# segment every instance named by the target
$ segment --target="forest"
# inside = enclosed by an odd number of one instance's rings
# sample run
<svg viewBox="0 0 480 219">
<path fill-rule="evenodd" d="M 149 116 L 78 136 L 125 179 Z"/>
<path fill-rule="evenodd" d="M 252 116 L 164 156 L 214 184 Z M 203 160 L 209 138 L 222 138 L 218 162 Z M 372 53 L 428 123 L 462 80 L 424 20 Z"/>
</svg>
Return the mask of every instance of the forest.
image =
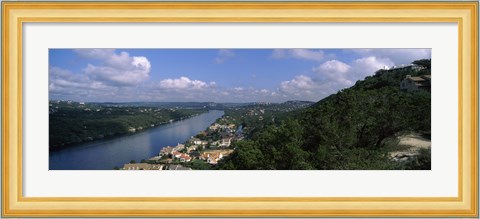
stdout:
<svg viewBox="0 0 480 219">
<path fill-rule="evenodd" d="M 288 112 L 289 117 L 284 115 L 273 121 L 265 121 L 260 129 L 253 130 L 248 139 L 234 143 L 235 152 L 218 163 L 217 169 L 266 170 L 306 170 L 310 169 L 329 170 L 360 170 L 407 169 L 431 169 L 430 149 L 421 149 L 419 155 L 404 162 L 393 162 L 387 155 L 392 145 L 397 144 L 396 137 L 406 133 L 418 133 L 428 138 L 431 133 L 431 91 L 422 90 L 411 92 L 400 89 L 400 82 L 408 76 L 431 75 L 430 60 L 418 60 L 412 63 L 422 67 L 421 69 L 403 68 L 387 70 L 380 70 L 362 80 L 357 81 L 355 85 L 323 99 L 311 106 L 303 110 Z"/>
<path fill-rule="evenodd" d="M 49 130 L 49 149 L 56 149 L 95 140 L 130 134 L 177 120 L 184 119 L 208 111 L 203 109 L 178 109 L 134 106 L 120 106 L 90 103 L 83 103 L 67 101 L 50 101 Z"/>
</svg>

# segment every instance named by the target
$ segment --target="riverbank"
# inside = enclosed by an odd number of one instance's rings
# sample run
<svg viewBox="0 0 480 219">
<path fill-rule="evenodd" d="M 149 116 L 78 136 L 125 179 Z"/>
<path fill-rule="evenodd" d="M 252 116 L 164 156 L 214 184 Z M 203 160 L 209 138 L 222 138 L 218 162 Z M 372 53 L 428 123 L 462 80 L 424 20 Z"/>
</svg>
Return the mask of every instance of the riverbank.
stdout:
<svg viewBox="0 0 480 219">
<path fill-rule="evenodd" d="M 108 137 L 114 137 L 127 134 L 156 126 L 192 116 L 201 113 L 207 112 L 207 109 L 161 108 L 156 107 L 138 106 L 120 106 L 104 104 L 67 102 L 50 102 L 49 113 L 49 148 L 60 148 L 70 145 L 74 145 L 101 139 Z"/>
<path fill-rule="evenodd" d="M 242 130 L 243 126 L 238 126 L 233 123 L 229 123 L 230 120 L 222 116 L 204 130 L 193 136 L 187 140 L 174 146 L 163 147 L 156 156 L 142 159 L 138 164 L 135 160 L 125 164 L 121 167 L 113 167 L 117 170 L 190 170 L 195 169 L 206 170 L 213 169 L 220 161 L 234 152 L 235 146 L 235 142 L 243 140 L 244 138 Z"/>
<path fill-rule="evenodd" d="M 111 170 L 115 165 L 119 167 L 132 160 L 138 161 L 156 155 L 163 147 L 183 142 L 203 130 L 223 115 L 224 111 L 214 110 L 186 119 L 147 129 L 135 134 L 118 137 L 113 139 L 90 142 L 73 147 L 65 148 L 64 150 L 50 151 L 49 160 L 50 164 L 48 169 L 52 170 Z"/>
<path fill-rule="evenodd" d="M 49 151 L 57 151 L 69 148 L 81 146 L 85 144 L 96 143 L 104 141 L 108 141 L 120 138 L 137 134 L 156 128 L 176 122 L 192 118 L 193 117 L 200 115 L 204 113 L 198 113 L 200 114 L 196 114 L 185 117 L 170 120 L 170 121 L 147 127 L 140 129 L 135 129 L 135 131 L 130 131 L 123 133 L 119 133 L 114 135 L 108 136 L 103 136 L 103 137 L 85 141 L 66 145 L 59 147 L 48 147 Z M 208 112 L 203 112 L 205 113 L 209 112 L 207 111 Z"/>
</svg>

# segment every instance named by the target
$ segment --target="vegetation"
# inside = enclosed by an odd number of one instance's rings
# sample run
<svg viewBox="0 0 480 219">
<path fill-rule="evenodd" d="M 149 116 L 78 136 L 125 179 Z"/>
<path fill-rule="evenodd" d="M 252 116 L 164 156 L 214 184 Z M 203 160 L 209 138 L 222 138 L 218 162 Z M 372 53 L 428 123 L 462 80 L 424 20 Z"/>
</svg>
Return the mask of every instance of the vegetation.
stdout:
<svg viewBox="0 0 480 219">
<path fill-rule="evenodd" d="M 419 150 L 417 155 L 395 160 L 388 154 L 399 147 L 398 137 L 408 133 L 414 133 L 430 137 L 431 127 L 431 96 L 429 89 L 409 92 L 400 90 L 400 83 L 408 75 L 414 76 L 431 75 L 430 60 L 425 59 L 414 61 L 415 67 L 409 66 L 387 70 L 378 70 L 375 74 L 357 82 L 354 86 L 327 97 L 316 103 L 300 101 L 291 101 L 280 104 L 261 103 L 243 104 L 188 103 L 184 108 L 170 108 L 151 106 L 142 102 L 137 105 L 109 104 L 86 104 L 63 102 L 50 102 L 50 148 L 56 148 L 113 136 L 127 134 L 194 115 L 215 107 L 224 109 L 225 115 L 215 122 L 224 128 L 208 128 L 194 137 L 209 143 L 197 148 L 197 156 L 205 149 L 212 149 L 212 143 L 227 137 L 236 137 L 230 147 L 234 152 L 219 161 L 218 165 L 211 165 L 199 159 L 194 159 L 190 162 L 181 162 L 175 159 L 172 164 L 181 164 L 194 169 L 206 170 L 211 169 L 264 170 L 308 170 L 312 169 L 331 170 L 403 169 L 407 170 L 420 169 L 431 169 L 431 152 L 429 148 Z M 140 163 L 156 163 L 156 161 L 142 159 Z M 190 147 L 192 143 L 187 141 L 184 146 Z M 178 151 L 188 153 L 186 148 Z"/>
<path fill-rule="evenodd" d="M 314 102 L 304 101 L 289 101 L 282 103 L 260 103 L 225 109 L 225 115 L 216 122 L 220 124 L 234 124 L 238 127 L 243 126 L 243 133 L 249 137 L 253 133 L 270 125 L 279 125 L 281 121 L 291 117 L 302 113 L 304 109 L 314 104 Z"/>
<path fill-rule="evenodd" d="M 191 162 L 184 163 L 185 166 L 197 170 L 210 170 L 211 168 L 211 166 L 207 163 L 204 161 L 197 159 L 195 159 Z"/>
<path fill-rule="evenodd" d="M 207 110 L 201 109 L 175 109 L 148 107 L 128 106 L 115 106 L 96 104 L 88 104 L 63 101 L 50 101 L 49 131 L 49 148 L 59 148 L 71 145 L 105 138 L 134 133 L 149 128 L 174 121 L 186 118 L 205 112 Z"/>
<path fill-rule="evenodd" d="M 431 67 L 431 60 L 429 59 L 420 59 L 422 60 L 417 60 L 411 63 L 414 64 L 427 68 L 428 69 L 432 68 Z"/>
<path fill-rule="evenodd" d="M 322 100 L 300 113 L 295 113 L 288 117 L 283 117 L 274 123 L 266 122 L 264 127 L 252 132 L 249 139 L 235 143 L 235 152 L 219 163 L 217 169 L 261 169 L 265 170 L 274 169 L 342 169 L 346 170 L 361 169 L 430 169 L 430 151 L 423 149 L 415 159 L 404 162 L 395 162 L 388 158 L 385 146 L 385 140 L 406 132 L 411 131 L 429 135 L 431 124 L 431 94 L 426 91 L 410 92 L 399 90 L 400 81 L 408 75 L 415 76 L 430 74 L 429 60 L 419 60 L 414 63 L 426 67 L 419 71 L 408 68 L 403 68 L 391 70 L 380 70 L 374 75 L 357 82 L 353 87 L 343 90 Z"/>
</svg>

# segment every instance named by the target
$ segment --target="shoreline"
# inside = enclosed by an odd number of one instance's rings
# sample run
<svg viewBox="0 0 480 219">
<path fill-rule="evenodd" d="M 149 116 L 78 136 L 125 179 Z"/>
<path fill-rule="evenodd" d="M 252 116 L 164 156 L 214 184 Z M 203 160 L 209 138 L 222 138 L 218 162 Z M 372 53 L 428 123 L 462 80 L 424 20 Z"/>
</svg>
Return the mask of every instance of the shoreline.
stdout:
<svg viewBox="0 0 480 219">
<path fill-rule="evenodd" d="M 110 141 L 115 139 L 119 139 L 123 137 L 126 137 L 141 133 L 146 131 L 149 130 L 160 127 L 177 122 L 195 117 L 207 113 L 212 110 L 206 110 L 208 111 L 202 113 L 193 115 L 185 118 L 181 118 L 176 120 L 174 120 L 171 122 L 162 123 L 156 126 L 144 128 L 141 130 L 133 132 L 129 132 L 105 137 L 103 138 L 80 142 L 78 143 L 69 144 L 64 146 L 58 147 L 49 147 L 49 152 L 60 151 L 77 147 L 80 147 L 90 143 L 98 143 L 106 141 Z"/>
<path fill-rule="evenodd" d="M 195 137 L 191 136 L 192 137 L 188 138 L 181 143 L 177 141 L 177 146 L 166 146 L 162 147 L 157 155 L 143 158 L 140 162 L 130 163 L 124 163 L 124 168 L 116 166 L 112 169 L 119 170 L 130 170 L 131 167 L 135 168 L 135 165 L 149 165 L 155 168 L 161 168 L 158 170 L 171 170 L 169 166 L 179 166 L 183 169 L 180 170 L 187 170 L 184 168 L 188 168 L 188 170 L 196 170 L 191 163 L 195 160 L 202 160 L 211 166 L 210 167 L 209 170 L 212 166 L 216 166 L 218 160 L 222 159 L 222 154 L 226 154 L 223 156 L 228 156 L 234 152 L 235 148 L 230 148 L 230 145 L 226 146 L 219 145 L 213 146 L 208 146 L 204 149 L 205 145 L 201 145 L 202 149 L 198 149 L 199 145 L 195 143 L 191 146 L 191 140 Z M 220 153 L 220 157 L 212 163 L 206 158 L 201 158 L 202 152 L 207 153 Z M 197 134 L 204 132 L 207 132 L 212 125 L 217 124 L 224 118 L 225 114 L 218 118 L 203 130 L 199 131 Z M 188 160 L 183 161 L 178 157 L 173 157 L 165 159 L 165 156 L 171 157 L 175 152 L 179 152 L 187 156 Z M 233 133 L 232 139 L 237 135 L 238 129 L 243 127 L 243 125 L 236 125 Z M 162 154 L 163 148 L 172 147 L 174 151 Z M 191 155 L 191 151 L 194 151 L 198 153 L 198 157 L 195 155 Z M 128 169 L 124 169 L 126 165 L 130 165 Z M 196 147 L 192 150 L 189 150 L 190 147 Z M 216 139 L 216 141 L 220 141 L 222 139 Z M 243 137 L 239 139 L 243 141 Z M 147 170 L 153 170 L 152 168 Z M 182 150 L 187 150 L 186 152 Z"/>
</svg>

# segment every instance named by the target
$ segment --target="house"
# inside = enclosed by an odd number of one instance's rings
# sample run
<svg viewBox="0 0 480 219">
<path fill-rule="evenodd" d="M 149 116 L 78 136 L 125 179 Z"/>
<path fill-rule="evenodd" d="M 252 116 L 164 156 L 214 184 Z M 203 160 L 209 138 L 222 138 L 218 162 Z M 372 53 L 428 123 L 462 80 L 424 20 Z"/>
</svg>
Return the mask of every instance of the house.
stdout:
<svg viewBox="0 0 480 219">
<path fill-rule="evenodd" d="M 172 156 L 175 158 L 181 158 L 179 157 L 183 154 L 177 151 L 173 151 L 175 152 L 172 152 Z"/>
<path fill-rule="evenodd" d="M 209 142 L 201 140 L 198 138 L 193 138 L 189 141 L 193 144 L 196 145 L 205 145 Z"/>
<path fill-rule="evenodd" d="M 212 165 L 216 165 L 217 164 L 219 160 L 223 158 L 223 154 L 222 153 L 214 152 L 205 152 L 201 154 L 199 158 L 203 160 L 204 160 L 208 161 L 206 162 Z"/>
<path fill-rule="evenodd" d="M 138 163 L 129 164 L 131 163 L 124 165 L 123 170 L 161 170 L 163 169 L 163 165 L 157 164 Z"/>
<path fill-rule="evenodd" d="M 228 147 L 232 144 L 231 143 L 232 138 L 223 138 L 222 140 L 221 138 L 220 147 Z"/>
<path fill-rule="evenodd" d="M 423 69 L 426 69 L 426 67 L 414 64 L 412 64 L 411 63 L 410 68 L 416 71 L 419 71 Z"/>
<path fill-rule="evenodd" d="M 400 84 L 400 88 L 401 90 L 405 90 L 409 92 L 412 92 L 421 90 L 430 91 L 431 87 L 431 75 L 424 75 L 416 77 L 412 77 L 411 75 L 407 75 L 405 79 L 402 80 Z"/>
<path fill-rule="evenodd" d="M 211 153 L 213 154 L 208 154 L 207 163 L 212 164 L 210 165 L 215 165 L 217 164 L 219 160 L 223 158 L 223 155 L 220 153 Z"/>
<path fill-rule="evenodd" d="M 169 155 L 170 154 L 175 151 L 174 147 L 168 146 L 163 148 L 162 148 L 159 154 L 159 156 Z"/>
<path fill-rule="evenodd" d="M 198 149 L 198 146 L 197 145 L 193 145 L 187 148 L 187 153 L 191 153 L 189 152 L 194 151 Z"/>
<path fill-rule="evenodd" d="M 217 123 L 214 124 L 209 127 L 210 130 L 214 130 L 214 131 L 218 129 L 219 127 L 220 129 L 220 125 Z"/>
<path fill-rule="evenodd" d="M 401 66 L 393 66 L 390 68 L 389 69 L 386 65 L 384 68 L 384 70 L 390 70 L 388 71 L 395 70 L 406 70 L 410 69 L 415 71 L 419 71 L 423 69 L 425 69 L 425 67 L 419 65 L 413 64 L 406 65 L 402 64 Z"/>
<path fill-rule="evenodd" d="M 178 143 L 176 147 L 175 148 L 176 151 L 180 151 L 184 149 L 185 147 L 185 145 L 183 144 Z"/>
<path fill-rule="evenodd" d="M 187 154 L 181 154 L 179 158 L 180 160 L 180 162 L 189 162 L 193 159 Z"/>
<path fill-rule="evenodd" d="M 190 140 L 191 143 L 196 146 L 201 146 L 199 145 L 204 146 L 209 143 L 208 142 L 208 141 L 197 139 L 199 138 L 194 138 Z"/>
</svg>

